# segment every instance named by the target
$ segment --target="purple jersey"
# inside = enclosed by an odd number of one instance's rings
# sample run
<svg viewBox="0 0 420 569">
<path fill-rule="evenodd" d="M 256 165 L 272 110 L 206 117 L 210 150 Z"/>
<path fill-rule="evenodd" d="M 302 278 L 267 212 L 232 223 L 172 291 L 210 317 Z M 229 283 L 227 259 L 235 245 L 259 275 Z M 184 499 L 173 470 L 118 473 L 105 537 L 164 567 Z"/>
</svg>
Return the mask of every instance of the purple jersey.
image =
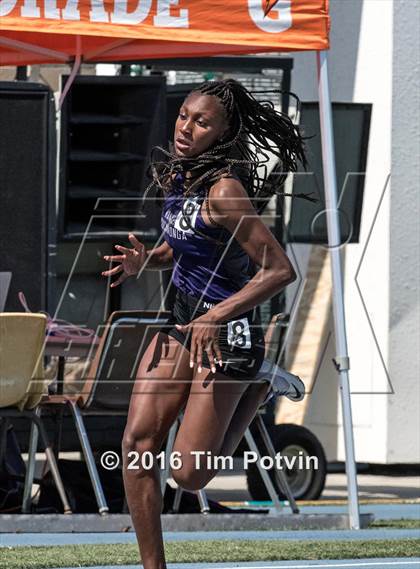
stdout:
<svg viewBox="0 0 420 569">
<path fill-rule="evenodd" d="M 185 293 L 205 299 L 211 302 L 218 302 L 230 296 L 241 289 L 250 279 L 248 272 L 249 257 L 226 228 L 214 226 L 210 227 L 206 225 L 201 214 L 201 208 L 204 204 L 205 192 L 201 191 L 191 196 L 184 197 L 183 193 L 182 176 L 178 174 L 172 185 L 172 189 L 166 197 L 163 205 L 161 219 L 161 227 L 165 241 L 172 247 L 175 264 L 172 279 L 175 286 Z M 194 232 L 186 223 L 185 216 L 188 216 L 191 226 L 208 236 L 223 242 L 228 245 L 219 245 Z"/>
</svg>

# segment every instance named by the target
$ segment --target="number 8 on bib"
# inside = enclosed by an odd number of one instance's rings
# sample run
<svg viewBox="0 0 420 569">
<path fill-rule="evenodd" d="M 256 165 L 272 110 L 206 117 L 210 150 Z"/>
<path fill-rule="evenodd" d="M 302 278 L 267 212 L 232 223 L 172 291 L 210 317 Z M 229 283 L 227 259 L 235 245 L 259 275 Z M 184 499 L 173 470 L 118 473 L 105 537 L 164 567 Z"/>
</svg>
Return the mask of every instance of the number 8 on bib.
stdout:
<svg viewBox="0 0 420 569">
<path fill-rule="evenodd" d="M 251 338 L 249 325 L 248 318 L 244 318 L 239 320 L 234 320 L 227 323 L 227 341 L 229 345 L 240 348 L 251 348 Z"/>
</svg>

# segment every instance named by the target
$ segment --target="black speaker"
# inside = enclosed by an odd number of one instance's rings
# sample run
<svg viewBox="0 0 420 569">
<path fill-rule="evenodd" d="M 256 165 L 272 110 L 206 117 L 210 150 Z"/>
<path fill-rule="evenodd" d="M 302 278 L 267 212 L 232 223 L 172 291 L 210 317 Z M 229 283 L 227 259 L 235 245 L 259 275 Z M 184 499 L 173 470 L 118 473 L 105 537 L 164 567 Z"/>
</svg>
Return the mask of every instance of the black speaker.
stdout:
<svg viewBox="0 0 420 569">
<path fill-rule="evenodd" d="M 164 290 L 160 271 L 145 271 L 137 278 L 133 276 L 129 278 L 121 285 L 110 289 L 110 283 L 116 281 L 119 275 L 108 277 L 101 276 L 101 272 L 111 267 L 103 258 L 104 255 L 113 255 L 116 251 L 110 242 L 85 240 L 80 243 L 65 241 L 57 243 L 56 280 L 54 303 L 57 317 L 70 321 L 75 324 L 82 325 L 95 329 L 106 321 L 111 312 L 115 310 L 157 310 L 161 307 L 164 296 Z M 132 247 L 126 240 L 117 240 L 125 246 Z"/>
<path fill-rule="evenodd" d="M 83 243 L 61 242 L 57 244 L 55 303 L 57 317 L 70 321 L 75 324 L 89 327 L 94 329 L 106 320 L 111 310 L 111 290 L 105 277 L 101 276 L 102 271 L 110 267 L 103 259 L 103 256 L 113 254 L 112 245 L 107 243 L 101 242 L 84 241 Z"/>
<path fill-rule="evenodd" d="M 332 106 L 333 133 L 337 180 L 338 205 L 341 235 L 340 244 L 358 242 L 362 209 L 372 105 L 361 103 L 348 103 L 334 102 Z M 324 182 L 322 162 L 319 106 L 318 102 L 302 102 L 300 125 L 303 129 L 304 136 L 316 135 L 307 141 L 309 166 L 306 174 L 301 167 L 293 178 L 293 193 L 312 193 L 320 201 L 313 203 L 299 198 L 293 199 L 287 233 L 287 242 L 328 244 L 328 239 L 325 208 Z"/>
<path fill-rule="evenodd" d="M 144 211 L 140 212 L 141 198 L 149 181 L 146 174 L 150 159 L 150 151 L 154 145 L 164 145 L 166 141 L 166 79 L 162 76 L 138 77 L 123 76 L 111 77 L 81 76 L 76 78 L 63 105 L 61 117 L 59 218 L 59 240 L 78 240 L 82 237 L 95 240 L 101 239 L 108 240 L 133 230 L 145 240 L 155 240 L 160 233 L 159 211 L 149 199 Z"/>
<path fill-rule="evenodd" d="M 52 257 L 49 257 L 49 246 L 53 256 L 55 239 L 55 169 L 54 165 L 55 149 L 55 124 L 53 95 L 50 89 L 40 84 L 13 82 L 0 82 L 0 241 L 1 245 L 0 270 L 13 272 L 10 287 L 5 307 L 6 311 L 23 311 L 17 295 L 19 291 L 23 291 L 32 310 L 48 310 L 48 299 L 53 280 L 48 278 L 52 271 Z"/>
</svg>

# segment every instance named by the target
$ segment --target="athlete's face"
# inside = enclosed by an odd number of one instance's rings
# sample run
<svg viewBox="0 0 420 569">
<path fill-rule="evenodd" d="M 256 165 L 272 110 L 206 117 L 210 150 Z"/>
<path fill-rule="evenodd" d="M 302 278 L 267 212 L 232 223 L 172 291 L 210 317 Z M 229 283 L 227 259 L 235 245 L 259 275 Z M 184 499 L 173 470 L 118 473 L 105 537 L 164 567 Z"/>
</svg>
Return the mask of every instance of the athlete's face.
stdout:
<svg viewBox="0 0 420 569">
<path fill-rule="evenodd" d="M 174 136 L 174 145 L 176 154 L 180 156 L 191 157 L 198 155 L 205 151 L 210 147 L 225 134 L 228 128 L 228 124 L 225 112 L 221 103 L 215 96 L 209 95 L 204 95 L 198 92 L 192 92 L 185 100 L 180 109 L 178 117 L 176 122 Z"/>
</svg>

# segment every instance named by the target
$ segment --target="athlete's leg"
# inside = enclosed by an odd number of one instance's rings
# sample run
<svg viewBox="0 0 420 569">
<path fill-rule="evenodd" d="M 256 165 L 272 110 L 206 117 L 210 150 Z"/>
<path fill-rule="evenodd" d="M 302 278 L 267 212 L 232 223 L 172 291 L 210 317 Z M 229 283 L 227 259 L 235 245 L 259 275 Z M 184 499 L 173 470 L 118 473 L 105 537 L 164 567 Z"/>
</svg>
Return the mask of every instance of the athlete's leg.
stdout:
<svg viewBox="0 0 420 569">
<path fill-rule="evenodd" d="M 239 402 L 225 435 L 220 454 L 225 456 L 229 455 L 233 455 L 244 435 L 246 430 L 249 426 L 255 417 L 259 407 L 264 400 L 271 386 L 267 381 L 262 383 L 251 383 Z"/>
<path fill-rule="evenodd" d="M 239 402 L 248 386 L 246 382 L 235 380 L 220 372 L 212 373 L 208 368 L 203 368 L 201 372 L 196 372 L 194 376 L 184 413 L 183 419 L 175 440 L 173 450 L 181 453 L 182 468 L 171 471 L 173 478 L 180 486 L 188 490 L 197 490 L 203 488 L 211 478 L 217 474 L 218 469 L 207 468 L 207 456 L 210 456 L 211 464 L 215 455 L 220 455 L 226 434 Z M 201 458 L 194 454 L 197 451 L 203 451 L 209 455 L 204 454 Z M 200 460 L 199 468 L 197 468 L 196 460 Z"/>
<path fill-rule="evenodd" d="M 159 452 L 163 442 L 171 427 L 188 398 L 192 377 L 192 371 L 189 366 L 189 353 L 177 340 L 160 331 L 154 337 L 145 352 L 140 363 L 130 402 L 130 406 L 122 443 L 123 467 L 123 478 L 128 507 L 135 529 L 141 557 L 144 569 L 166 569 L 161 525 L 162 497 L 160 486 L 160 476 L 161 470 L 154 460 L 153 469 L 142 468 L 142 461 L 127 457 L 130 451 L 136 451 L 140 457 L 146 451 L 150 451 L 155 457 Z M 130 461 L 135 465 L 136 469 L 126 469 Z"/>
</svg>

